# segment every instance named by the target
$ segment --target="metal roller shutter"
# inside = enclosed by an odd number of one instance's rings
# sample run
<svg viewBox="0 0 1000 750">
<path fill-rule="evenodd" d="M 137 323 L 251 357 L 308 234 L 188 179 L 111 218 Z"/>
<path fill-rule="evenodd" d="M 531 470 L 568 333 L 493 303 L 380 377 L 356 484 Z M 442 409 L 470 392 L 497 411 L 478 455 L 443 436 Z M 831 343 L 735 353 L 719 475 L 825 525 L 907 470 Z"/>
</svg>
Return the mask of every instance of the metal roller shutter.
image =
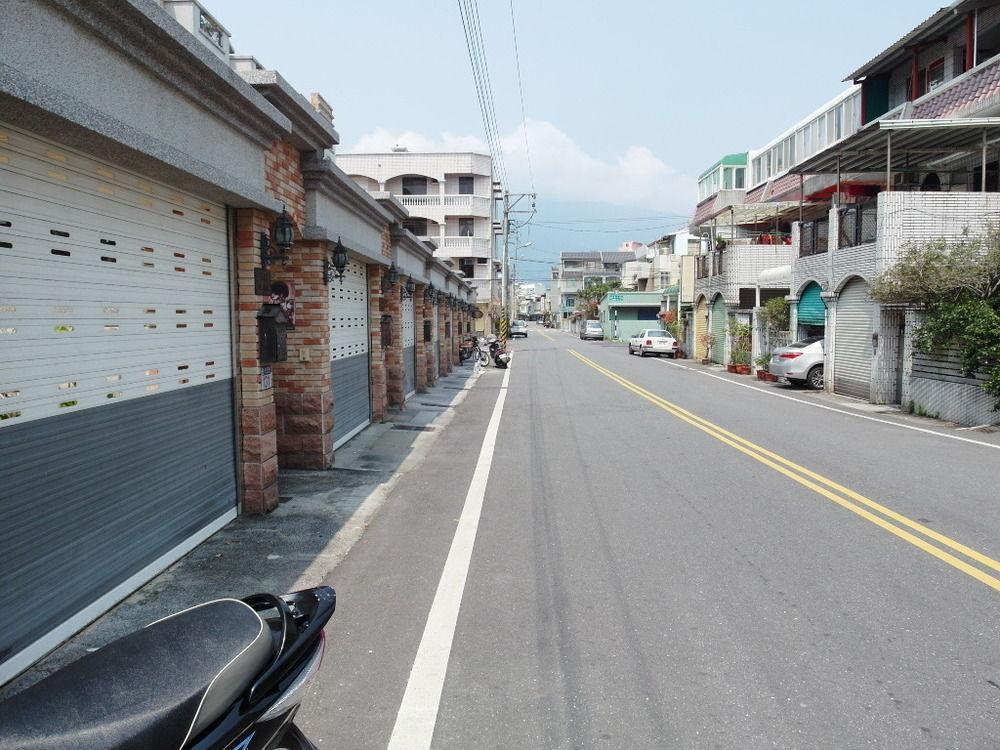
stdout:
<svg viewBox="0 0 1000 750">
<path fill-rule="evenodd" d="M 407 399 L 415 393 L 416 385 L 415 309 L 414 302 L 412 298 L 403 299 L 401 307 L 403 344 L 404 384 L 404 389 Z"/>
<path fill-rule="evenodd" d="M 0 503 L 4 516 L 0 529 L 0 590 L 12 601 L 31 601 L 44 591 L 44 605 L 21 607 L 0 635 L 0 683 L 125 596 L 236 515 L 237 498 L 226 208 L 0 124 L 0 429 Z"/>
<path fill-rule="evenodd" d="M 712 337 L 711 359 L 718 364 L 725 364 L 725 358 L 726 334 L 727 326 L 727 314 L 725 302 L 720 294 L 713 302 L 712 309 L 711 331 Z"/>
<path fill-rule="evenodd" d="M 336 449 L 370 423 L 369 358 L 370 347 L 369 336 L 367 266 L 350 258 L 346 267 L 343 282 L 330 284 L 330 360 L 334 414 L 333 438 Z"/>
<path fill-rule="evenodd" d="M 870 398 L 872 351 L 872 332 L 873 314 L 868 285 L 863 279 L 854 279 L 845 286 L 837 299 L 834 350 L 834 389 L 837 393 L 866 399 Z"/>
<path fill-rule="evenodd" d="M 708 308 L 707 303 L 703 297 L 698 304 L 695 311 L 694 316 L 695 358 L 702 359 L 707 356 L 707 348 L 703 342 L 703 338 L 708 330 Z"/>
<path fill-rule="evenodd" d="M 821 297 L 821 288 L 815 283 L 809 283 L 801 295 L 797 307 L 797 319 L 799 324 L 806 325 L 821 326 L 825 325 L 825 305 Z"/>
</svg>

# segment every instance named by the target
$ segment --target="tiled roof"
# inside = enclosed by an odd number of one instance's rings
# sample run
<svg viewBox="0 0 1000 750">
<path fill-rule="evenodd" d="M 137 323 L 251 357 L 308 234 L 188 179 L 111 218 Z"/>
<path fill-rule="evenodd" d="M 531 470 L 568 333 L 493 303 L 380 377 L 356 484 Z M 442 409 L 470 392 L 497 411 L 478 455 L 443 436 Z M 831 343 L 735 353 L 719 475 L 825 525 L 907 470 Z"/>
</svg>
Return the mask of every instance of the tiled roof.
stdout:
<svg viewBox="0 0 1000 750">
<path fill-rule="evenodd" d="M 750 204 L 757 203 L 761 201 L 767 187 L 767 183 L 766 182 L 761 185 L 748 192 L 745 199 L 745 204 Z"/>
<path fill-rule="evenodd" d="M 917 119 L 932 118 L 930 119 L 944 118 L 985 103 L 985 100 L 1000 94 L 1000 63 L 994 63 L 972 73 L 953 85 L 946 86 L 937 94 L 917 103 L 913 107 L 912 118 Z"/>
<path fill-rule="evenodd" d="M 604 252 L 600 253 L 602 263 L 622 263 L 636 260 L 636 256 L 634 252 Z"/>
<path fill-rule="evenodd" d="M 596 261 L 600 261 L 601 257 L 601 251 L 565 251 L 560 253 L 560 260 L 581 261 L 591 260 Z"/>
<path fill-rule="evenodd" d="M 691 222 L 691 226 L 698 226 L 708 219 L 709 216 L 713 215 L 715 207 L 715 194 L 698 204 L 693 218 Z"/>
<path fill-rule="evenodd" d="M 787 174 L 769 183 L 766 195 L 766 200 L 794 200 L 798 198 L 800 179 L 799 175 L 795 174 Z"/>
</svg>

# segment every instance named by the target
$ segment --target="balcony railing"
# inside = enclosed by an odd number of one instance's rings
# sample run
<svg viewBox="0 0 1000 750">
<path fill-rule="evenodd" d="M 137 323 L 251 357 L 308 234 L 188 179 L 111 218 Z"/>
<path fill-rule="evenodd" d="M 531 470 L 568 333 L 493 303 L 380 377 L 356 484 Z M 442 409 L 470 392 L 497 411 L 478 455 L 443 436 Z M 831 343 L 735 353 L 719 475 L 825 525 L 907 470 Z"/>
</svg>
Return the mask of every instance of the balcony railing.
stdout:
<svg viewBox="0 0 1000 750">
<path fill-rule="evenodd" d="M 800 242 L 799 257 L 805 257 L 827 252 L 829 241 L 829 221 L 826 217 L 812 221 L 802 223 L 800 227 Z"/>
<path fill-rule="evenodd" d="M 877 202 L 865 203 L 839 209 L 839 248 L 848 248 L 875 241 L 877 232 Z"/>
<path fill-rule="evenodd" d="M 461 236 L 429 237 L 437 243 L 440 249 L 447 250 L 453 250 L 470 251 L 476 253 L 490 253 L 492 249 L 492 240 L 488 238 Z"/>
<path fill-rule="evenodd" d="M 446 209 L 453 209 L 455 213 L 466 213 L 489 214 L 492 200 L 488 197 L 466 194 L 426 194 L 424 195 L 400 195 L 396 196 L 403 206 L 413 208 L 442 207 Z"/>
</svg>

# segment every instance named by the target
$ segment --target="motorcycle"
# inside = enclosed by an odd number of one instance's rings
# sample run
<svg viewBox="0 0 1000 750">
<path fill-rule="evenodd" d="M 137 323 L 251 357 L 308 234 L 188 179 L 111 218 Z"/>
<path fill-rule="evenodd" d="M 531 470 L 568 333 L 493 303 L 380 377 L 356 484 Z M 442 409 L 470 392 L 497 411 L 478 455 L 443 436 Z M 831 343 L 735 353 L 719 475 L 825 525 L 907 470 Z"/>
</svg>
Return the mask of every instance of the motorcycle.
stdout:
<svg viewBox="0 0 1000 750">
<path fill-rule="evenodd" d="M 491 337 L 489 344 L 489 354 L 493 360 L 494 366 L 500 369 L 507 369 L 511 356 L 501 345 L 500 341 L 495 337 Z"/>
<path fill-rule="evenodd" d="M 157 621 L 83 657 L 0 704 L 0 750 L 317 750 L 293 722 L 307 687 L 320 668 L 325 648 L 324 628 L 336 608 L 336 593 L 331 587 L 318 587 L 281 596 L 256 594 L 240 600 L 228 598 L 201 604 Z"/>
</svg>

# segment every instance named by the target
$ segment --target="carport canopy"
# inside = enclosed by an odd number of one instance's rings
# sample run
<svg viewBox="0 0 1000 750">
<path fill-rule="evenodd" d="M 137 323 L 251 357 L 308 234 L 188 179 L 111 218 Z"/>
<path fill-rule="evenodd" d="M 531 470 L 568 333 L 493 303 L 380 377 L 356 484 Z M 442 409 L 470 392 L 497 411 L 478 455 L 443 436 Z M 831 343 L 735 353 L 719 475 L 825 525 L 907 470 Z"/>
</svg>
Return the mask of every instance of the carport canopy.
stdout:
<svg viewBox="0 0 1000 750">
<path fill-rule="evenodd" d="M 805 160 L 791 169 L 791 173 L 803 175 L 857 173 L 886 171 L 887 184 L 891 185 L 891 175 L 894 170 L 907 170 L 919 167 L 936 168 L 939 162 L 960 155 L 979 154 L 985 164 L 988 149 L 1000 140 L 1000 117 L 951 119 L 890 119 L 874 121 L 844 140 Z"/>
</svg>

